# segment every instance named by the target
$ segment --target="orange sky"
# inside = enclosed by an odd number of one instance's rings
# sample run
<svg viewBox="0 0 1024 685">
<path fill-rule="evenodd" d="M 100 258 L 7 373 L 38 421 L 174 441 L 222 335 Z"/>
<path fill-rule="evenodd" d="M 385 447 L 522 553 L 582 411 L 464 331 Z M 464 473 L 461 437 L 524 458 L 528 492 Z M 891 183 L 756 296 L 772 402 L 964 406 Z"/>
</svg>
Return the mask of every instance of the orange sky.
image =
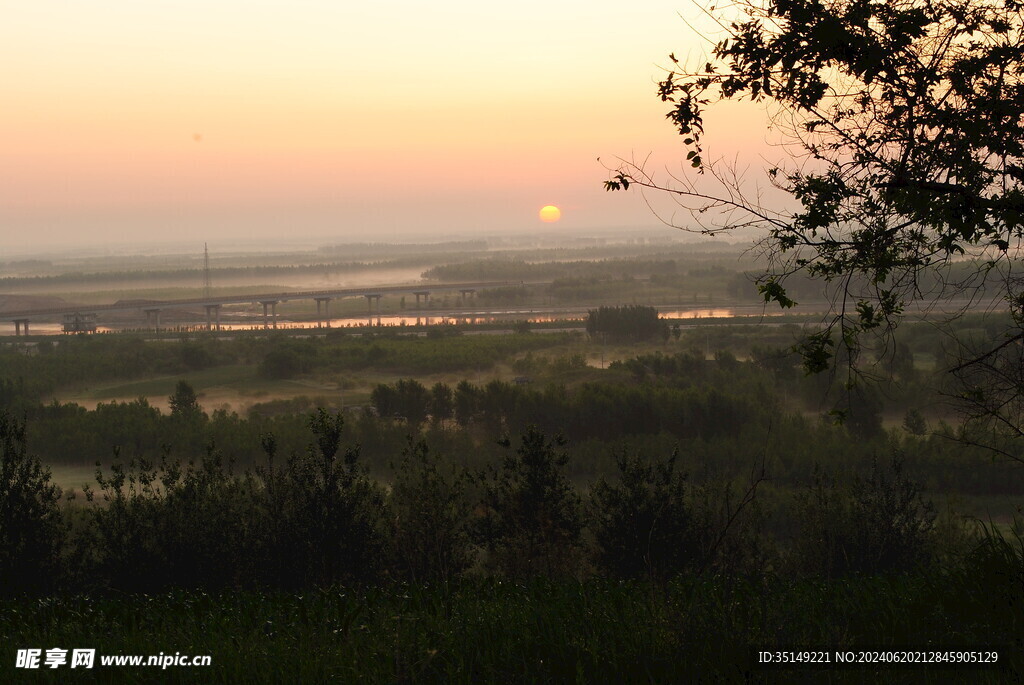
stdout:
<svg viewBox="0 0 1024 685">
<path fill-rule="evenodd" d="M 678 2 L 644 2 L 640 8 L 609 2 L 518 2 L 505 8 L 477 2 L 384 2 L 354 9 L 336 1 L 174 0 L 67 2 L 37 0 L 5 6 L 0 38 L 0 210 L 0 247 L 88 241 L 221 240 L 270 237 L 282 232 L 341 240 L 383 233 L 433 235 L 449 232 L 541 230 L 536 211 L 546 203 L 563 208 L 559 230 L 655 224 L 640 198 L 603 192 L 605 172 L 595 158 L 654 154 L 655 164 L 678 163 L 680 147 L 654 91 L 668 52 L 698 56 L 704 48 L 679 16 Z M 708 127 L 728 152 L 761 144 L 761 127 L 728 114 Z"/>
</svg>

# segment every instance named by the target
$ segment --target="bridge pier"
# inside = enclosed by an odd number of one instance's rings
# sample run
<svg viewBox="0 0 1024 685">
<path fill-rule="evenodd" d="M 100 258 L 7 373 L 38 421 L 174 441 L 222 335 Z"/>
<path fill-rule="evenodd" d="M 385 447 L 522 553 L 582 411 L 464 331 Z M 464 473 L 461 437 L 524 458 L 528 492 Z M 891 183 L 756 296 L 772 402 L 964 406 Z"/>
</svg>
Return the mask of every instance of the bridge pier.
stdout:
<svg viewBox="0 0 1024 685">
<path fill-rule="evenodd" d="M 472 288 L 465 288 L 459 290 L 461 297 L 462 302 L 465 303 L 466 299 L 467 299 L 467 295 L 471 295 L 475 300 L 476 289 Z"/>
<path fill-rule="evenodd" d="M 430 291 L 414 291 L 413 293 L 416 298 L 416 304 L 417 310 L 420 306 L 420 301 L 421 295 L 424 299 L 424 305 L 429 304 Z"/>
<path fill-rule="evenodd" d="M 16 336 L 22 335 L 21 330 L 22 325 L 24 325 L 24 335 L 27 336 L 29 335 L 29 320 L 25 318 L 20 319 L 14 319 L 13 322 L 15 325 L 16 332 Z"/>
<path fill-rule="evenodd" d="M 366 294 L 365 296 L 368 302 L 368 309 L 369 325 L 373 326 L 373 300 L 376 299 L 376 310 L 378 322 L 378 326 L 380 323 L 380 302 L 382 295 L 380 294 Z"/>
<path fill-rule="evenodd" d="M 154 332 L 159 332 L 160 320 L 160 314 L 162 310 L 159 308 L 150 308 L 145 310 L 147 327 L 151 326 L 151 318 L 155 320 L 155 324 L 152 325 Z"/>
<path fill-rule="evenodd" d="M 211 311 L 215 312 L 216 330 L 220 331 L 220 314 L 221 304 L 208 304 L 204 305 L 206 312 L 206 324 L 207 330 L 211 330 Z"/>
<path fill-rule="evenodd" d="M 317 308 L 317 319 L 318 327 L 320 327 L 321 323 L 325 323 L 326 327 L 330 328 L 329 304 L 332 298 L 330 297 L 315 297 Z M 321 302 L 324 306 L 324 312 L 323 317 L 321 317 Z"/>
<path fill-rule="evenodd" d="M 273 328 L 277 329 L 277 323 L 276 304 L 279 302 L 275 300 L 263 300 L 259 303 L 263 305 L 263 311 L 264 327 L 265 329 L 269 327 L 268 322 L 268 307 L 270 307 L 273 318 Z"/>
</svg>

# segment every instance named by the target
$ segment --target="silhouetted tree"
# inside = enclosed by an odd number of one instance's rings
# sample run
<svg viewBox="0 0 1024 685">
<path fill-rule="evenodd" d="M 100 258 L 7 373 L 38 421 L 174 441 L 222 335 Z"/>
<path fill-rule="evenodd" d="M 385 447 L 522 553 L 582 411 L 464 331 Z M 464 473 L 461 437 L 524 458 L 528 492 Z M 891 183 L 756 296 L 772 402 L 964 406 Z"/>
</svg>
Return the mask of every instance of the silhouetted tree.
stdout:
<svg viewBox="0 0 1024 685">
<path fill-rule="evenodd" d="M 454 415 L 459 425 L 465 427 L 474 419 L 479 410 L 479 390 L 467 381 L 465 380 L 459 382 L 455 389 L 454 400 Z"/>
<path fill-rule="evenodd" d="M 395 477 L 391 489 L 390 502 L 394 517 L 392 540 L 394 560 L 399 574 L 415 582 L 434 581 L 449 582 L 468 568 L 473 558 L 470 535 L 472 504 L 469 498 L 470 478 L 466 472 L 443 460 L 429 450 L 425 442 L 410 440 L 401 460 L 395 467 Z"/>
<path fill-rule="evenodd" d="M 450 386 L 442 382 L 438 382 L 430 389 L 429 412 L 433 420 L 438 423 L 451 419 L 454 414 L 454 394 Z"/>
<path fill-rule="evenodd" d="M 176 383 L 175 391 L 168 399 L 168 401 L 172 416 L 184 418 L 189 418 L 197 416 L 203 412 L 199 404 L 197 395 L 193 387 L 186 380 L 181 380 Z"/>
<path fill-rule="evenodd" d="M 825 281 L 834 305 L 823 330 L 808 337 L 801 348 L 809 372 L 827 369 L 843 348 L 849 380 L 857 379 L 857 356 L 865 336 L 889 335 L 911 301 L 942 302 L 956 296 L 1002 298 L 1010 305 L 1013 322 L 979 349 L 965 350 L 959 365 L 972 419 L 1001 435 L 1018 443 L 1024 434 L 1024 387 L 1005 373 L 1014 366 L 1024 335 L 1024 284 L 1014 267 L 1024 234 L 1024 48 L 1024 15 L 1017 0 L 926 0 L 805 2 L 801 0 L 743 0 L 707 10 L 724 31 L 708 58 L 687 66 L 671 55 L 672 68 L 659 85 L 658 94 L 670 107 L 668 118 L 682 136 L 693 174 L 662 183 L 640 164 L 625 162 L 605 184 L 609 191 L 637 187 L 666 191 L 690 212 L 698 230 L 707 233 L 754 227 L 764 230 L 762 245 L 772 265 L 757 286 L 766 301 L 789 307 L 795 304 L 787 285 L 803 274 Z M 765 181 L 787 193 L 793 201 L 769 207 L 739 171 L 710 160 L 702 147 L 706 114 L 719 102 L 745 99 L 767 104 L 793 158 L 767 167 Z"/>
<path fill-rule="evenodd" d="M 616 484 L 602 478 L 591 488 L 590 507 L 597 550 L 598 566 L 617 577 L 663 580 L 688 568 L 698 567 L 702 563 L 700 540 L 695 519 L 690 502 L 686 475 L 676 469 L 676 453 L 668 459 L 646 463 L 639 458 L 620 454 L 616 459 L 620 477 Z"/>
<path fill-rule="evenodd" d="M 485 481 L 484 514 L 479 526 L 481 541 L 489 556 L 488 561 L 499 572 L 510 577 L 521 578 L 540 574 L 550 576 L 576 573 L 579 560 L 582 524 L 579 499 L 565 473 L 567 455 L 559 450 L 562 440 L 549 440 L 543 433 L 531 428 L 523 435 L 514 455 L 506 457 L 503 468 Z"/>
<path fill-rule="evenodd" d="M 37 458 L 28 454 L 25 439 L 25 424 L 15 420 L 5 411 L 0 411 L 0 594 L 7 595 L 29 591 L 34 592 L 49 589 L 56 570 L 66 527 L 58 507 L 61 489 L 50 481 L 50 470 L 44 467 Z"/>
<path fill-rule="evenodd" d="M 661 338 L 664 342 L 670 334 L 668 323 L 659 319 L 657 310 L 653 307 L 637 305 L 618 307 L 602 306 L 595 310 L 589 310 L 586 329 L 591 336 L 603 334 L 613 339 L 626 340 L 647 340 Z"/>
<path fill-rule="evenodd" d="M 341 437 L 344 421 L 340 414 L 332 415 L 321 409 L 309 417 L 309 426 L 315 441 L 304 454 L 293 454 L 281 465 L 276 460 L 277 442 L 271 434 L 265 435 L 262 441 L 269 463 L 258 471 L 267 500 L 266 560 L 264 572 L 274 584 L 300 586 L 347 581 L 363 581 L 379 577 L 382 568 L 386 528 L 383 490 L 359 467 L 359 446 L 349 446 L 342 451 Z"/>
<path fill-rule="evenodd" d="M 799 497 L 796 518 L 800 525 L 800 533 L 794 545 L 794 554 L 798 571 L 832 578 L 856 574 L 897 574 L 912 571 L 928 562 L 933 555 L 934 507 L 922 498 L 920 486 L 906 476 L 900 456 L 896 455 L 886 469 L 874 461 L 868 476 L 855 478 L 851 486 L 843 488 L 821 471 L 816 471 L 813 486 Z"/>
</svg>

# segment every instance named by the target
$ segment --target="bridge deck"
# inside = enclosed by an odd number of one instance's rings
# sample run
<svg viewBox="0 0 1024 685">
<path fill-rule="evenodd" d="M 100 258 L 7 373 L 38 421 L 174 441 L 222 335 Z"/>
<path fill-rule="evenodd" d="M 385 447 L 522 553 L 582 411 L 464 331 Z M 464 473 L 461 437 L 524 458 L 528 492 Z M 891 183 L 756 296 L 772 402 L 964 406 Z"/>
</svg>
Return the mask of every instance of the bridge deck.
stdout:
<svg viewBox="0 0 1024 685">
<path fill-rule="evenodd" d="M 10 320 L 41 316 L 52 316 L 85 312 L 118 311 L 135 311 L 232 304 L 244 304 L 265 301 L 281 302 L 305 299 L 374 296 L 392 293 L 439 292 L 470 290 L 481 288 L 523 285 L 521 281 L 436 284 L 425 287 L 423 283 L 395 286 L 370 287 L 305 291 L 294 291 L 205 298 L 195 298 L 159 301 L 153 300 L 135 301 L 102 305 L 70 305 L 66 307 L 13 311 L 0 314 L 3 318 Z"/>
</svg>

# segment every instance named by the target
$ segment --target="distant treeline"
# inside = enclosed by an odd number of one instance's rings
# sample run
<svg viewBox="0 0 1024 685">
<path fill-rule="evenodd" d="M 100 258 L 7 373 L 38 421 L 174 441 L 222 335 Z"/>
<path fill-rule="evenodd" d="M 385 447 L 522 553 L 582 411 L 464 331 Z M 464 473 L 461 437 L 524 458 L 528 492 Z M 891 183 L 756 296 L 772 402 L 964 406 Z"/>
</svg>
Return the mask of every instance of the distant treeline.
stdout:
<svg viewBox="0 0 1024 685">
<path fill-rule="evenodd" d="M 305 274 L 339 273 L 421 266 L 425 261 L 415 256 L 408 256 L 398 258 L 368 262 L 363 261 L 333 262 L 286 265 L 263 265 L 228 267 L 218 266 L 210 267 L 211 278 L 240 278 L 244 277 L 261 278 Z M 67 283 L 101 283 L 122 280 L 142 281 L 158 279 L 201 283 L 204 271 L 201 267 L 170 269 L 148 269 L 90 272 L 71 272 L 42 276 L 0 277 L 0 287 L 28 286 Z"/>
<path fill-rule="evenodd" d="M 127 336 L 66 337 L 32 347 L 0 346 L 0 406 L 29 419 L 29 446 L 49 462 L 84 465 L 109 459 L 115 446 L 125 454 L 158 458 L 163 445 L 172 445 L 181 457 L 195 457 L 210 443 L 241 464 L 259 458 L 259 433 L 272 429 L 291 450 L 304 447 L 301 414 L 318 405 L 341 410 L 341 396 L 269 401 L 253 405 L 248 415 L 219 411 L 185 427 L 143 401 L 104 403 L 94 411 L 42 400 L 61 386 L 172 375 L 187 380 L 191 374 L 216 367 L 238 366 L 254 377 L 343 379 L 347 374 L 366 373 L 409 377 L 400 385 L 382 382 L 373 393 L 377 415 L 353 414 L 349 427 L 375 473 L 382 474 L 408 432 L 430 434 L 434 445 L 483 464 L 494 455 L 491 442 L 500 432 L 520 433 L 531 425 L 569 437 L 573 476 L 605 475 L 614 466 L 606 445 L 615 442 L 660 451 L 687 444 L 687 468 L 730 454 L 722 463 L 735 462 L 745 443 L 763 441 L 766 432 L 787 447 L 779 459 L 779 478 L 805 478 L 824 450 L 836 463 L 862 465 L 885 450 L 895 425 L 909 466 L 931 490 L 980 494 L 1013 493 L 1016 481 L 1002 463 L 978 457 L 951 438 L 954 431 L 942 424 L 936 385 L 954 362 L 944 337 L 928 325 L 906 326 L 892 348 L 864 362 L 894 378 L 884 389 L 865 383 L 848 391 L 831 383 L 826 373 L 807 377 L 793 348 L 784 346 L 787 328 L 705 328 L 664 345 L 669 354 L 646 354 L 611 363 L 607 370 L 588 366 L 579 337 L 571 334 L 459 335 L 351 337 L 336 331 L 326 337 L 238 336 L 231 340 L 201 337 L 174 342 L 150 342 Z M 423 386 L 414 376 L 442 373 L 468 378 L 491 373 L 498 364 L 509 364 L 519 383 L 496 380 Z M 1002 321 L 969 317 L 962 322 L 961 337 L 985 340 L 1000 335 Z M 831 426 L 830 410 L 846 417 L 843 426 Z"/>
<path fill-rule="evenodd" d="M 590 477 L 609 474 L 614 465 L 607 446 L 658 451 L 682 448 L 681 462 L 688 469 L 701 471 L 709 468 L 734 475 L 752 445 L 778 453 L 772 470 L 775 484 L 806 485 L 816 463 L 829 463 L 846 473 L 866 470 L 872 460 L 897 448 L 903 456 L 909 469 L 934 492 L 1005 495 L 1022 492 L 1013 475 L 1019 468 L 1006 460 L 994 461 L 986 451 L 963 447 L 949 427 L 941 425 L 916 432 L 913 426 L 884 431 L 875 398 L 840 393 L 839 401 L 848 411 L 845 424 L 807 416 L 802 408 L 822 400 L 821 390 L 803 381 L 794 356 L 786 369 L 774 356 L 762 352 L 762 361 L 740 362 L 727 352 L 710 361 L 692 353 L 646 355 L 614 364 L 599 382 L 571 381 L 573 373 L 582 373 L 582 361 L 564 360 L 561 364 L 570 383 L 512 383 L 496 380 L 480 385 L 463 381 L 452 387 L 440 382 L 428 388 L 413 378 L 376 386 L 371 398 L 376 416 L 359 418 L 351 428 L 373 456 L 399 446 L 394 434 L 423 433 L 438 445 L 456 451 L 464 449 L 466 436 L 472 436 L 478 445 L 468 463 L 483 464 L 495 455 L 486 443 L 496 435 L 521 433 L 532 427 L 568 438 L 573 476 Z M 453 433 L 452 424 L 463 430 Z"/>
<path fill-rule="evenodd" d="M 503 279 L 518 280 L 542 280 L 586 276 L 620 277 L 625 276 L 648 276 L 652 274 L 674 274 L 679 267 L 675 260 L 628 259 L 615 259 L 568 261 L 531 262 L 520 259 L 498 258 L 489 258 L 433 267 L 422 274 L 425 279 L 441 281 L 471 281 Z"/>
<path fill-rule="evenodd" d="M 996 284 L 990 292 L 1000 293 L 998 282 L 1010 276 L 1009 266 L 1006 262 L 971 259 L 965 259 L 945 265 L 942 270 L 923 270 L 916 274 L 916 297 L 923 300 L 924 304 L 941 302 L 953 298 L 986 302 L 986 285 L 991 288 Z M 846 291 L 852 300 L 864 296 L 872 297 L 877 284 L 873 284 L 868 277 L 856 275 L 848 281 L 825 281 L 811 277 L 802 271 L 797 271 L 781 280 L 788 297 L 797 301 L 798 307 L 792 311 L 799 312 L 799 303 L 815 303 L 832 300 Z M 743 269 L 731 275 L 727 286 L 729 295 L 735 297 L 753 292 L 754 283 L 765 276 L 764 270 Z"/>
<path fill-rule="evenodd" d="M 487 241 L 481 240 L 470 241 L 451 241 L 436 243 L 352 243 L 323 246 L 316 251 L 321 254 L 334 255 L 344 255 L 348 257 L 376 257 L 383 254 L 392 255 L 449 254 L 464 252 L 482 252 L 488 249 Z"/>
</svg>

